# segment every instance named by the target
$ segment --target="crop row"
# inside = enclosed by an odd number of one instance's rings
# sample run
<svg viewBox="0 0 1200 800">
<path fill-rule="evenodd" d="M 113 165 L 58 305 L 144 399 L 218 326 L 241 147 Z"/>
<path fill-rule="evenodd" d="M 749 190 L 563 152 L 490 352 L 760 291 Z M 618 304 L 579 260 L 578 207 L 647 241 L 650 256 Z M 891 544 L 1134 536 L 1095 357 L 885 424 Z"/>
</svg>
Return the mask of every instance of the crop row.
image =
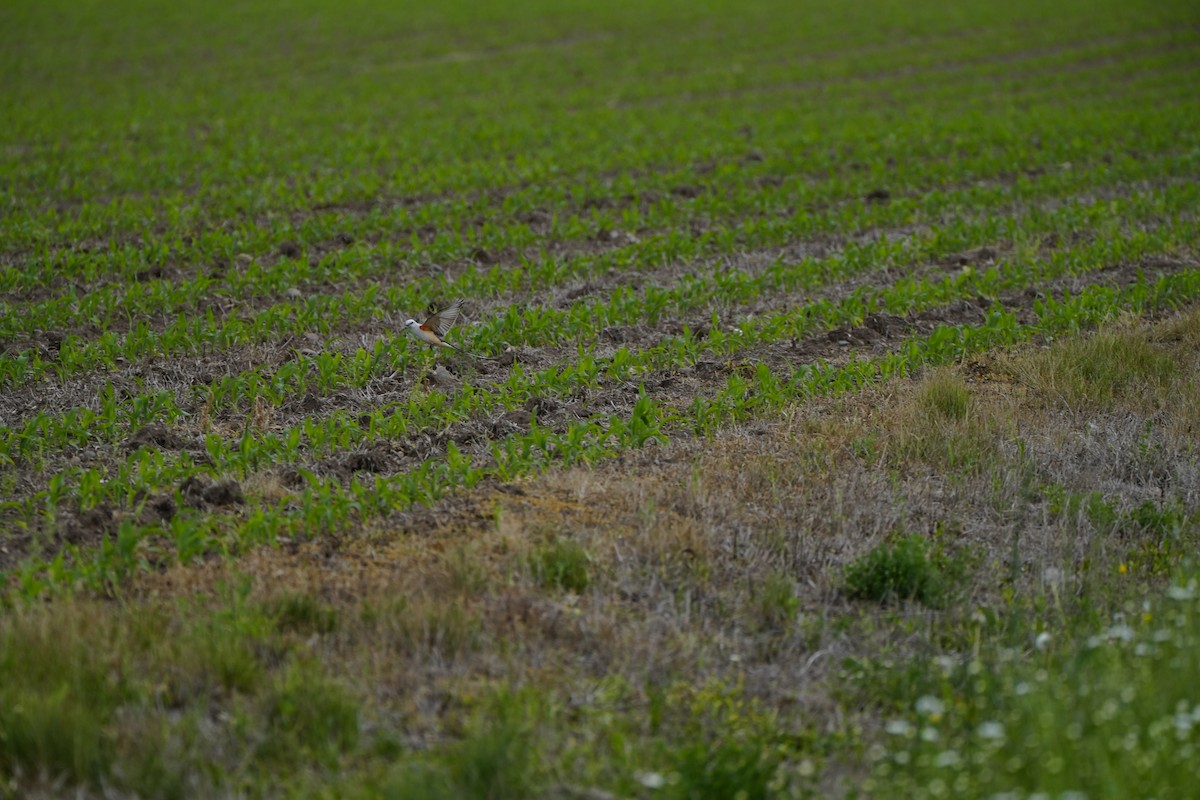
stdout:
<svg viewBox="0 0 1200 800">
<path fill-rule="evenodd" d="M 460 261 L 480 249 L 495 253 L 524 248 L 541 240 L 521 219 L 536 212 L 552 222 L 548 240 L 568 242 L 609 230 L 663 231 L 700 219 L 711 225 L 746 214 L 800 207 L 814 209 L 835 201 L 859 197 L 882 184 L 899 193 L 926 192 L 962 179 L 988 180 L 1018 169 L 1045 172 L 1071 161 L 1077 177 L 1095 165 L 1101 179 L 1108 173 L 1126 172 L 1132 181 L 1147 170 L 1119 163 L 1133 153 L 1190 152 L 1196 134 L 1172 112 L 1142 101 L 1136 109 L 1080 111 L 1063 120 L 1055 108 L 1022 116 L 1022 122 L 990 130 L 986 116 L 959 115 L 957 128 L 945 129 L 924 119 L 888 124 L 891 135 L 882 140 L 857 129 L 838 131 L 836 149 L 821 145 L 818 131 L 780 132 L 776 141 L 750 147 L 740 139 L 712 159 L 686 158 L 684 166 L 646 173 L 618 172 L 546 176 L 512 192 L 491 190 L 451 195 L 415 205 L 381 199 L 396 196 L 374 172 L 360 188 L 347 188 L 344 175 L 316 177 L 330 186 L 298 188 L 290 181 L 270 181 L 255 188 L 255 210 L 224 207 L 218 195 L 187 195 L 178 199 L 186 208 L 159 205 L 144 207 L 133 197 L 81 209 L 68 221 L 7 220 L 3 241 L 23 254 L 0 274 L 0 291 L 44 291 L 47 279 L 84 286 L 118 277 L 128 281 L 170 266 L 197 267 L 232 261 L 239 253 L 276 253 L 284 241 L 316 246 L 337 240 L 343 234 L 359 242 L 379 242 L 382 261 L 362 258 L 362 245 L 345 253 L 351 263 L 340 263 L 336 254 L 317 269 L 298 259 L 287 262 L 295 286 L 394 270 L 392 259 L 404 251 L 407 263 Z M 53 239 L 75 243 L 111 238 L 111 247 L 85 250 L 24 242 L 20 232 L 44 230 L 47 223 L 61 230 Z M 238 296 L 278 290 L 281 279 L 267 279 L 260 289 L 232 269 L 220 282 Z M 96 310 L 136 315 L 141 285 L 127 303 L 118 297 L 91 301 Z M 1081 130 L 1113 143 L 1105 158 L 1119 162 L 1105 169 L 1080 135 Z M 360 203 L 371 210 L 364 214 L 313 213 L 322 203 L 351 208 Z M 629 195 L 656 200 L 612 210 L 598 206 Z M 73 229 L 72 225 L 94 226 L 106 218 L 108 230 Z M 784 179 L 779 186 L 763 185 L 763 178 Z M 858 168 L 846 175 L 848 154 Z M 695 198 L 673 195 L 682 186 Z M 762 161 L 746 161 L 750 150 Z"/>
<path fill-rule="evenodd" d="M 251 412 L 282 405 L 289 397 L 317 389 L 332 390 L 339 374 L 347 370 L 364 387 L 388 352 L 381 341 L 372 352 L 362 349 L 347 358 L 327 353 L 284 365 L 273 373 L 251 373 L 214 382 L 194 403 L 203 403 L 207 416 L 239 408 L 248 416 L 240 437 L 229 441 L 212 432 L 203 438 L 210 470 L 218 474 L 250 475 L 271 464 L 298 463 L 346 452 L 377 439 L 399 440 L 448 430 L 451 426 L 542 397 L 568 397 L 606 384 L 634 382 L 647 375 L 689 366 L 704 357 L 731 357 L 771 343 L 801 338 L 837 326 L 858 324 L 872 312 L 914 313 L 961 298 L 993 297 L 1059 276 L 1088 271 L 1098 263 L 1143 256 L 1150 239 L 1139 242 L 1103 241 L 1058 253 L 1050 261 L 1030 263 L 1022 272 L 1014 267 L 964 271 L 955 276 L 929 279 L 906 278 L 884 288 L 864 287 L 841 300 L 815 299 L 799 313 L 786 310 L 743 321 L 741 329 L 729 330 L 715 324 L 703 340 L 690 331 L 663 340 L 658 346 L 635 352 L 622 347 L 606 360 L 581 352 L 573 363 L 528 373 L 516 364 L 505 381 L 488 387 L 468 385 L 451 397 L 439 392 L 415 392 L 404 402 L 374 408 L 363 421 L 341 412 L 324 419 L 308 417 L 280 434 L 260 429 L 248 420 Z M 171 392 L 148 393 L 122 402 L 110 385 L 100 398 L 100 411 L 77 408 L 57 417 L 42 413 L 19 429 L 8 429 L 2 456 L 9 464 L 37 465 L 67 446 L 82 447 L 114 444 L 126 431 L 154 422 L 173 424 L 190 417 Z M 6 504 L 7 514 L 16 526 L 28 529 L 52 522 L 62 496 L 53 487 L 104 487 L 78 496 L 81 509 L 101 502 L 127 507 L 133 498 L 177 482 L 198 469 L 191 454 L 172 456 L 143 450 L 112 473 L 103 468 L 76 468 L 54 476 L 50 489 Z"/>
<path fill-rule="evenodd" d="M 515 345 L 553 346 L 577 342 L 580 359 L 590 354 L 600 332 L 611 326 L 655 327 L 664 318 L 694 318 L 721 308 L 732 310 L 766 296 L 774 307 L 788 309 L 793 298 L 803 303 L 802 313 L 786 310 L 764 318 L 774 321 L 763 342 L 803 336 L 807 325 L 837 326 L 851 320 L 857 303 L 868 309 L 872 303 L 892 313 L 905 313 L 961 297 L 996 297 L 1006 291 L 1064 275 L 1083 274 L 1099 266 L 1136 263 L 1147 256 L 1168 254 L 1188 246 L 1195 228 L 1191 221 L 1159 225 L 1158 220 L 1177 216 L 1191 202 L 1179 197 L 1181 206 L 1169 205 L 1158 195 L 1144 195 L 1109 204 L 1063 207 L 1030 229 L 1013 220 L 984 219 L 955 231 L 944 230 L 897 240 L 881 239 L 848 248 L 837 257 L 788 263 L 780 259 L 756 274 L 733 270 L 704 275 L 685 275 L 669 287 L 646 286 L 640 293 L 621 286 L 608 299 L 576 304 L 566 309 L 509 306 L 506 312 L 469 329 L 468 348 L 480 348 L 500 340 Z M 368 385 L 422 364 L 427 354 L 380 339 L 369 348 L 301 355 L 283 364 L 216 379 L 208 385 L 193 387 L 194 403 L 204 403 L 208 414 L 251 410 L 260 402 L 276 408 L 294 399 Z M 145 424 L 163 413 L 173 420 L 185 415 L 171 391 L 132 396 L 118 414 L 118 400 L 111 385 L 98 395 L 99 413 L 79 408 L 58 419 L 46 412 L 21 427 L 5 429 L 3 458 L 14 460 L 45 446 L 56 447 L 66 441 L 43 435 L 48 428 L 71 432 L 77 443 L 93 437 L 93 425 L 103 426 L 102 441 L 110 441 L 120 427 Z M 837 311 L 838 301 L 807 296 L 823 286 L 882 268 L 904 274 L 921 265 L 935 262 L 977 240 L 1012 241 L 1015 247 L 987 270 L 970 270 L 951 277 L 917 271 L 877 288 L 864 287 L 843 302 L 850 311 Z M 1056 250 L 1044 258 L 1036 250 L 1045 232 L 1085 227 L 1112 228 L 1118 224 L 1135 226 L 1135 231 Z M 539 394 L 537 389 L 506 386 L 505 395 L 522 399 Z M 706 349 L 722 335 L 720 320 L 713 320 Z M 489 412 L 496 404 L 474 397 L 469 403 Z M 765 324 L 753 319 L 742 323 L 743 330 Z M 742 343 L 761 341 L 742 332 Z M 64 359 L 70 358 L 70 345 L 64 342 Z"/>
<path fill-rule="evenodd" d="M 1022 247 L 989 269 L 970 270 L 951 276 L 908 276 L 881 287 L 864 286 L 844 299 L 806 298 L 801 311 L 787 310 L 744 321 L 734 341 L 742 346 L 798 338 L 819 329 L 857 322 L 875 307 L 900 315 L 963 297 L 991 297 L 1061 276 L 1083 274 L 1105 264 L 1134 263 L 1150 256 L 1171 252 L 1187 242 L 1191 228 L 1186 225 L 1064 248 L 1041 260 Z M 844 279 L 880 263 L 902 268 L 930 242 L 879 242 L 863 249 L 860 256 L 791 265 L 779 262 L 756 276 L 739 273 L 716 274 L 712 279 L 686 278 L 670 289 L 648 288 L 639 296 L 622 289 L 609 302 L 577 306 L 564 311 L 515 308 L 480 327 L 475 342 L 512 338 L 521 343 L 545 344 L 560 341 L 594 341 L 600 330 L 612 324 L 655 324 L 657 316 L 751 300 L 763 294 L 771 296 L 814 288 L 834 279 Z M 191 406 L 204 405 L 207 415 L 247 412 L 263 404 L 273 409 L 305 396 L 364 387 L 410 369 L 427 356 L 378 339 L 370 349 L 302 355 L 282 365 L 216 379 L 210 385 L 194 387 Z M 20 427 L 6 429 L 4 458 L 16 461 L 69 442 L 114 441 L 119 431 L 163 418 L 171 421 L 188 416 L 172 392 L 141 393 L 121 403 L 111 385 L 98 396 L 99 412 L 76 408 L 59 417 L 44 413 Z M 508 405 L 545 394 L 570 394 L 579 387 L 561 377 L 573 371 L 585 377 L 584 359 L 594 359 L 592 348 L 579 348 L 579 364 L 552 368 L 532 378 L 517 368 L 496 396 L 477 387 L 460 397 L 451 413 L 454 420 L 503 406 L 498 397 L 508 398 Z M 724 352 L 728 328 L 715 319 L 704 343 L 694 339 L 684 350 Z M 399 421 L 399 434 L 448 422 L 421 412 Z M 623 351 L 628 370 L 645 370 L 644 355 Z"/>
<path fill-rule="evenodd" d="M 307 331 L 326 333 L 384 315 L 387 309 L 417 309 L 437 280 L 383 288 L 376 285 L 332 295 L 316 295 L 304 300 L 270 306 L 251 316 L 218 317 L 211 308 L 201 315 L 180 316 L 160 331 L 141 319 L 123 335 L 109 329 L 91 342 L 69 335 L 61 343 L 56 360 L 46 360 L 34 349 L 0 359 L 0 385 L 20 386 L 53 372 L 59 380 L 125 359 L 132 362 L 155 353 L 163 355 L 225 348 Z M 793 222 L 750 221 L 721 239 L 716 232 L 694 237 L 666 236 L 641 246 L 563 262 L 548 257 L 515 269 L 468 270 L 450 285 L 437 286 L 440 296 L 490 297 L 531 284 L 544 287 L 563 282 L 565 274 L 616 263 L 675 262 L 696 257 L 715 243 L 718 250 L 736 247 L 736 243 L 750 238 L 757 244 L 785 241 L 796 233 Z M 1099 222 L 1109 225 L 1119 219 L 1153 221 L 1153 217 L 1172 216 L 1196 202 L 1194 184 L 1169 184 L 1158 194 L 1113 199 L 1109 204 L 1061 204 L 1062 200 L 1046 199 L 1046 205 L 1059 205 L 1053 212 L 1031 207 L 1024 215 L 1025 224 L 995 223 L 995 216 L 980 222 L 945 225 L 934 238 L 932 249 L 917 257 L 948 255 L 958 248 L 995 241 L 996 234 L 1068 233 L 1082 223 Z M 921 199 L 919 212 L 912 203 L 896 202 L 882 218 L 898 224 L 903 220 L 935 220 L 948 214 L 952 204 L 941 196 L 931 195 Z M 874 258 L 878 264 L 909 263 L 885 243 L 861 249 L 847 245 L 848 260 Z M 837 213 L 808 219 L 804 236 L 820 236 L 818 231 L 848 224 L 839 217 L 853 216 L 847 208 Z M 984 210 L 1005 195 L 996 189 L 977 189 L 975 195 L 989 200 L 974 207 Z M 205 288 L 202 282 L 178 288 L 160 282 L 157 288 L 177 294 Z M 23 324 L 54 330 L 55 325 L 32 314 Z M 523 324 L 500 340 L 515 342 L 520 330 L 538 330 Z M 150 291 L 146 302 L 171 303 L 171 299 Z M 963 195 L 954 196 L 954 204 L 964 203 Z M 657 258 L 650 254 L 652 246 L 660 248 Z"/>
<path fill-rule="evenodd" d="M 734 372 L 714 398 L 698 398 L 687 408 L 662 407 L 642 391 L 628 416 L 591 417 L 557 433 L 533 423 L 528 431 L 493 442 L 490 457 L 478 463 L 450 442 L 444 459 L 427 459 L 410 471 L 390 477 L 354 478 L 346 486 L 300 469 L 307 482 L 297 502 L 284 501 L 275 507 L 254 507 L 242 516 L 180 514 L 164 524 L 142 525 L 129 518 L 97 548 L 66 547 L 50 560 L 28 559 L 11 577 L 10 589 L 29 598 L 53 589 L 81 586 L 94 590 L 118 590 L 123 577 L 165 559 L 188 559 L 204 551 L 236 549 L 286 536 L 308 537 L 342 529 L 417 503 L 431 503 L 456 488 L 473 486 L 485 478 L 506 480 L 556 464 L 591 462 L 682 432 L 700 433 L 816 395 L 855 390 L 872 381 L 905 374 L 924 365 L 942 363 L 986 348 L 1012 345 L 1035 335 L 1053 335 L 1093 325 L 1122 312 L 1160 309 L 1194 301 L 1200 294 L 1200 271 L 1190 270 L 1167 276 L 1154 283 L 1135 283 L 1119 289 L 1093 286 L 1074 296 L 1039 301 L 1035 306 L 1036 322 L 1023 325 L 1016 315 L 995 307 L 980 326 L 940 326 L 928 335 L 909 339 L 895 352 L 876 358 L 857 358 L 844 365 L 805 364 L 781 376 L 761 364 L 750 378 Z M 165 468 L 160 454 L 142 449 L 131 462 L 125 484 L 135 500 L 134 479 Z M 67 493 L 67 479 L 55 479 L 56 498 L 44 497 L 46 513 L 53 514 L 52 499 L 61 501 Z M 98 492 L 96 480 L 88 488 Z"/>
<path fill-rule="evenodd" d="M 818 110 L 821 94 L 833 82 L 861 82 L 914 65 L 932 70 L 920 86 L 925 91 L 951 81 L 948 93 L 969 99 L 984 93 L 964 92 L 960 82 L 1003 77 L 1014 65 L 1052 77 L 1064 68 L 1104 58 L 1109 65 L 1135 47 L 1155 53 L 1169 52 L 1180 31 L 1158 27 L 1113 37 L 1109 33 L 1037 30 L 983 37 L 980 31 L 944 38 L 933 51 L 911 40 L 836 58 L 809 48 L 797 52 L 794 38 L 780 37 L 777 48 L 762 48 L 761 39 L 772 27 L 754 30 L 755 47 L 741 53 L 750 60 L 739 70 L 713 68 L 693 42 L 657 67 L 647 61 L 662 50 L 643 47 L 634 58 L 618 59 L 637 71 L 637 80 L 611 66 L 614 41 L 602 42 L 595 53 L 589 47 L 573 48 L 563 59 L 590 76 L 583 84 L 540 53 L 485 73 L 474 70 L 470 81 L 460 80 L 466 68 L 447 65 L 426 70 L 427 79 L 396 83 L 390 74 L 367 74 L 347 82 L 342 111 L 351 134 L 321 142 L 330 159 L 348 170 L 397 173 L 392 179 L 407 192 L 456 191 L 495 183 L 477 180 L 483 171 L 494 179 L 498 163 L 479 170 L 469 158 L 445 156 L 473 152 L 463 144 L 481 144 L 461 128 L 461 119 L 483 105 L 493 112 L 496 93 L 502 91 L 515 118 L 544 118 L 546 91 L 577 113 L 554 121 L 557 128 L 584 111 L 578 130 L 598 129 L 585 148 L 576 139 L 547 147 L 543 161 L 586 172 L 617 165 L 624 150 L 637 159 L 666 148 L 678 130 L 644 148 L 630 148 L 626 138 L 607 136 L 629 120 L 611 120 L 594 110 L 616 94 L 625 102 L 657 99 L 676 104 L 713 90 L 729 94 L 724 104 L 735 105 L 739 94 L 782 83 L 809 85 L 813 91 L 792 99 L 807 113 Z M 178 189 L 177 175 L 194 175 L 196 158 L 201 158 L 207 185 L 239 186 L 244 176 L 259 177 L 287 174 L 287 168 L 311 159 L 313 121 L 331 114 L 326 95 L 318 108 L 304 92 L 277 110 L 286 119 L 309 125 L 266 125 L 231 99 L 206 136 L 186 149 L 161 146 L 184 136 L 174 128 L 189 111 L 178 103 L 163 103 L 173 112 L 140 122 L 138 136 L 148 140 L 144 147 L 104 148 L 96 141 L 106 130 L 86 130 L 75 157 L 84 160 L 96 149 L 94 170 L 108 182 L 101 188 L 79 180 L 64 182 L 63 195 L 87 203 L 101 193 Z M 382 111 L 405 108 L 407 126 L 427 133 L 418 152 L 400 150 L 401 163 L 371 163 L 368 170 L 359 170 L 365 158 L 381 159 L 371 131 L 358 131 Z M 39 162 L 13 162 L 12 172 L 38 186 L 60 182 L 61 175 Z M 876 96 L 851 83 L 839 108 L 874 102 Z M 512 175 L 519 180 L 545 182 L 550 176 L 531 159 Z M 906 82 L 882 89 L 902 100 L 907 94 L 924 101 L 905 73 Z M 96 116 L 112 113 L 111 128 L 127 129 L 129 118 L 102 106 Z M 725 37 L 713 44 L 727 61 L 729 42 Z M 535 131 L 514 121 L 515 136 Z M 662 114 L 653 123 L 670 124 L 672 114 Z M 404 166 L 437 165 L 436 169 L 404 170 Z M 357 102 L 359 95 L 371 95 L 374 105 Z M 234 131 L 256 132 L 237 142 Z M 323 65 L 321 79 L 339 63 Z M 689 66 L 678 62 L 683 54 L 694 60 Z M 539 80 L 530 81 L 528 70 L 536 69 Z M 430 100 L 441 101 L 424 113 Z M 1025 74 L 1025 85 L 1038 83 Z M 287 136 L 298 129 L 307 135 Z"/>
<path fill-rule="evenodd" d="M 2 279 L 4 291 L 43 289 L 47 277 L 85 284 L 119 275 L 128 279 L 166 265 L 205 265 L 231 259 L 240 252 L 272 253 L 285 241 L 319 244 L 346 234 L 359 241 L 384 241 L 416 248 L 417 261 L 460 259 L 479 248 L 521 247 L 531 234 L 518 223 L 520 215 L 539 211 L 568 224 L 591 220 L 578 203 L 635 192 L 664 194 L 662 212 L 643 220 L 625 210 L 619 223 L 633 229 L 660 230 L 695 217 L 711 216 L 731 201 L 703 190 L 742 179 L 732 196 L 770 204 L 771 191 L 755 182 L 765 176 L 826 176 L 844 170 L 847 152 L 861 168 L 856 176 L 812 187 L 781 186 L 778 204 L 824 202 L 847 188 L 859 196 L 881 179 L 905 191 L 964 174 L 980 179 L 1016 165 L 1042 171 L 1064 162 L 1086 164 L 1094 157 L 1081 133 L 1105 137 L 1119 150 L 1157 151 L 1194 135 L 1176 111 L 1143 96 L 1132 109 L 1089 108 L 1064 117 L 1056 106 L 1032 111 L 996 130 L 985 114 L 960 113 L 951 128 L 918 114 L 909 120 L 887 120 L 888 138 L 871 137 L 856 117 L 838 126 L 835 149 L 823 145 L 820 130 L 776 130 L 764 122 L 763 142 L 751 148 L 742 139 L 714 139 L 715 152 L 689 154 L 660 170 L 586 172 L 555 164 L 556 174 L 515 178 L 516 191 L 481 190 L 438 192 L 442 199 L 427 203 L 391 205 L 379 198 L 414 196 L 387 185 L 377 170 L 355 177 L 331 170 L 306 178 L 256 180 L 249 207 L 244 181 L 187 191 L 165 203 L 135 195 L 83 206 L 66 217 L 10 217 L 5 222 L 2 248 L 22 253 Z M 55 242 L 90 242 L 100 238 L 118 242 L 109 253 L 59 249 Z M 313 214 L 313 207 L 362 205 L 376 210 L 362 215 Z M 465 236 L 459 228 L 477 218 L 485 218 L 494 233 Z M 686 203 L 670 194 L 682 184 L 702 194 Z M 503 166 L 489 163 L 491 187 L 506 179 Z M 440 229 L 428 245 L 415 232 L 430 228 Z M 732 167 L 702 174 L 714 160 Z M 630 178 L 597 181 L 596 174 Z M 762 162 L 744 160 L 751 150 Z M 570 237 L 570 229 L 554 233 Z"/>
</svg>

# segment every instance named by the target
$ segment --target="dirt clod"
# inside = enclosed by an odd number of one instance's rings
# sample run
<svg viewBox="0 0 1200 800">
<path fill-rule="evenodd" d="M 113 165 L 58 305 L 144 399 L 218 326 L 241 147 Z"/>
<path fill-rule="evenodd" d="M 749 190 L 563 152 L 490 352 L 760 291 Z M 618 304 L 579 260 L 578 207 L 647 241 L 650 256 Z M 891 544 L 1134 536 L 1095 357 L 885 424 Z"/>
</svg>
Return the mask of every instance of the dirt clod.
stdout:
<svg viewBox="0 0 1200 800">
<path fill-rule="evenodd" d="M 161 494 L 150 499 L 144 507 L 141 516 L 141 523 L 148 524 L 156 521 L 169 522 L 176 515 L 178 508 L 175 499 L 169 494 Z"/>
<path fill-rule="evenodd" d="M 116 526 L 116 518 L 113 509 L 106 504 L 100 504 L 80 514 L 66 525 L 63 538 L 73 543 L 80 543 L 98 538 L 103 535 L 112 532 Z"/>
<path fill-rule="evenodd" d="M 43 332 L 42 337 L 42 342 L 47 350 L 55 354 L 59 353 L 62 345 L 66 339 L 66 334 L 61 331 L 53 330 Z"/>
<path fill-rule="evenodd" d="M 602 341 L 616 343 L 624 343 L 631 340 L 630 333 L 625 326 L 611 326 L 600 331 L 599 337 Z"/>
<path fill-rule="evenodd" d="M 195 507 L 203 507 L 205 500 L 204 495 L 209 486 L 209 482 L 207 478 L 199 475 L 194 475 L 187 478 L 180 484 L 179 491 L 185 502 L 188 506 Z"/>
<path fill-rule="evenodd" d="M 548 397 L 535 397 L 526 401 L 524 408 L 529 412 L 538 414 L 540 416 L 556 411 L 560 405 L 556 400 Z"/>
<path fill-rule="evenodd" d="M 359 451 L 349 454 L 342 459 L 341 465 L 343 469 L 351 473 L 357 472 L 380 473 L 385 472 L 389 469 L 392 460 L 391 455 L 385 448 L 377 446 L 369 449 Z"/>
<path fill-rule="evenodd" d="M 282 484 L 288 489 L 297 490 L 303 488 L 306 484 L 306 480 L 302 472 L 294 466 L 286 466 L 278 469 L 277 474 Z"/>
<path fill-rule="evenodd" d="M 142 447 L 150 446 L 170 450 L 178 450 L 186 447 L 186 442 L 171 430 L 160 424 L 150 424 L 140 429 L 126 441 L 125 446 L 127 450 L 134 451 Z"/>
<path fill-rule="evenodd" d="M 278 249 L 278 253 L 281 257 L 288 258 L 297 258 L 301 256 L 303 250 L 296 242 L 288 240 L 281 243 Z"/>
<path fill-rule="evenodd" d="M 461 383 L 460 379 L 443 366 L 439 365 L 428 375 L 427 382 L 433 385 L 444 388 L 457 388 Z"/>
<path fill-rule="evenodd" d="M 207 503 L 217 506 L 225 506 L 237 504 L 244 504 L 245 500 L 240 484 L 236 480 L 227 479 L 213 484 L 203 490 L 202 497 Z"/>
<path fill-rule="evenodd" d="M 492 422 L 490 431 L 493 438 L 499 438 L 528 430 L 533 419 L 533 415 L 530 410 L 522 409 L 516 409 L 505 412 Z"/>
<path fill-rule="evenodd" d="M 903 318 L 897 316 L 886 314 L 871 314 L 864 321 L 865 326 L 870 328 L 881 335 L 889 336 L 900 335 L 904 333 L 908 327 Z"/>
<path fill-rule="evenodd" d="M 156 265 L 140 271 L 134 274 L 134 279 L 139 282 L 145 282 L 151 280 L 164 278 L 165 272 L 164 268 L 160 265 Z"/>
</svg>

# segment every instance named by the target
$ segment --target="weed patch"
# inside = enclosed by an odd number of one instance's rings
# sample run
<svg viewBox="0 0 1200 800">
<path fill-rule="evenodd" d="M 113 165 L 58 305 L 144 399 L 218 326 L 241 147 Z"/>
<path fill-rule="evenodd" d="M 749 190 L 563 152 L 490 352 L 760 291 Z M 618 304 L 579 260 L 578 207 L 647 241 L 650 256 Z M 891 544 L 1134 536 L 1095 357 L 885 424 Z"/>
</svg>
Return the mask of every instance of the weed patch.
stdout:
<svg viewBox="0 0 1200 800">
<path fill-rule="evenodd" d="M 282 675 L 268 691 L 264 701 L 263 717 L 268 727 L 268 738 L 258 751 L 266 758 L 287 763 L 301 763 L 312 761 L 327 767 L 335 767 L 340 756 L 354 750 L 359 738 L 359 711 L 357 702 L 351 694 L 311 665 L 297 663 Z"/>
<path fill-rule="evenodd" d="M 962 592 L 965 578 L 963 560 L 946 554 L 940 545 L 919 534 L 909 534 L 881 543 L 845 568 L 844 573 L 844 590 L 849 597 L 883 603 L 914 600 L 931 607 L 944 607 Z"/>
<path fill-rule="evenodd" d="M 1176 361 L 1148 340 L 1144 332 L 1101 333 L 1056 344 L 1044 358 L 1024 361 L 1019 376 L 1031 389 L 1051 402 L 1061 404 L 1074 411 L 1091 410 L 1110 410 L 1119 400 L 1139 406 L 1154 402 L 1172 382 L 1177 372 Z"/>
<path fill-rule="evenodd" d="M 592 560 L 586 550 L 576 542 L 568 539 L 558 538 L 547 544 L 541 545 L 530 557 L 530 565 L 537 583 L 542 586 L 580 593 L 587 589 L 591 581 Z"/>
</svg>

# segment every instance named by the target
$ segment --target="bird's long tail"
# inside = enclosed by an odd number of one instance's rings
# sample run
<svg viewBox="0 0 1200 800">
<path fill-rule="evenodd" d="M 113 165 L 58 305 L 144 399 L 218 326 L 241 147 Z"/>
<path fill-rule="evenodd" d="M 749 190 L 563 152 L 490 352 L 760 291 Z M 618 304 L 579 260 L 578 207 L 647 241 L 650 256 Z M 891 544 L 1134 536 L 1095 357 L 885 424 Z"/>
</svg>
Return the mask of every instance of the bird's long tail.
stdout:
<svg viewBox="0 0 1200 800">
<path fill-rule="evenodd" d="M 442 343 L 445 346 L 475 358 L 483 360 L 494 360 L 494 358 L 473 353 L 457 347 L 448 343 L 443 340 Z"/>
</svg>

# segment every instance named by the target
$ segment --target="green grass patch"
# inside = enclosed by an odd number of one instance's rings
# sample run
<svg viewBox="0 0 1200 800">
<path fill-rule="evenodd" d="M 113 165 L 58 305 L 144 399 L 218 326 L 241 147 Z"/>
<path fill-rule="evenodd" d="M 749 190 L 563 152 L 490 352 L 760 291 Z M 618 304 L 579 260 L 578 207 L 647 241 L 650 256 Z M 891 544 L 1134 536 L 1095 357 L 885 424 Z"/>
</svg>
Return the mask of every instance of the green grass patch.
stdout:
<svg viewBox="0 0 1200 800">
<path fill-rule="evenodd" d="M 263 717 L 268 729 L 268 737 L 258 751 L 263 757 L 289 764 L 312 762 L 328 767 L 337 766 L 340 756 L 353 752 L 359 738 L 359 709 L 357 699 L 340 685 L 312 665 L 296 662 L 276 680 L 264 699 Z"/>
<path fill-rule="evenodd" d="M 1161 397 L 1176 375 L 1178 368 L 1174 359 L 1150 341 L 1144 333 L 1127 331 L 1113 333 L 1105 332 L 1057 343 L 1043 358 L 1027 360 L 1019 376 L 1031 389 L 1047 399 L 1076 411 L 1089 410 L 1111 410 L 1119 400 L 1138 405 Z"/>
<path fill-rule="evenodd" d="M 919 403 L 930 413 L 932 422 L 960 422 L 966 419 L 971 403 L 970 392 L 962 378 L 947 371 L 937 373 L 924 383 L 920 391 Z"/>
<path fill-rule="evenodd" d="M 947 554 L 942 545 L 918 533 L 894 537 L 878 545 L 845 567 L 843 578 L 843 589 L 850 598 L 885 603 L 913 600 L 934 608 L 944 607 L 963 592 L 967 578 L 964 557 Z"/>
<path fill-rule="evenodd" d="M 529 557 L 530 568 L 537 583 L 542 586 L 555 588 L 577 593 L 585 591 L 592 582 L 592 557 L 578 542 L 564 538 L 556 538 L 549 542 L 541 545 Z"/>
</svg>

